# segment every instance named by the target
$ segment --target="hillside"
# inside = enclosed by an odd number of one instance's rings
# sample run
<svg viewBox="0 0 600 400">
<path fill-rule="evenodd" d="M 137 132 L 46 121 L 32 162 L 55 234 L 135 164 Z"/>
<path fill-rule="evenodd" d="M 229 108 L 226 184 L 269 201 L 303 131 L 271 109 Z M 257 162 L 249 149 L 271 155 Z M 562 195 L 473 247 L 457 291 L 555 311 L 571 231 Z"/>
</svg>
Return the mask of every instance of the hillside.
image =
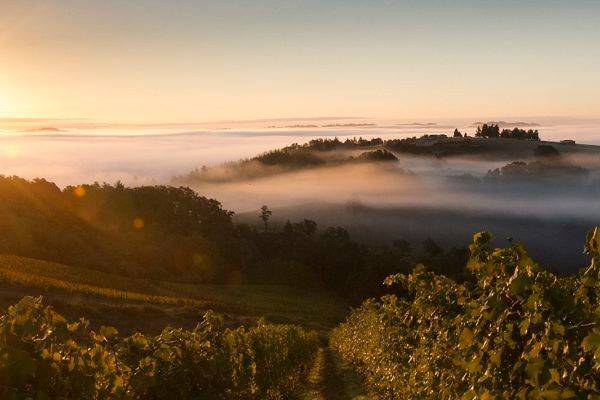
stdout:
<svg viewBox="0 0 600 400">
<path fill-rule="evenodd" d="M 537 160 L 538 148 L 552 146 L 568 163 L 583 158 L 596 158 L 600 156 L 600 146 L 586 145 L 507 137 L 449 137 L 444 134 L 433 134 L 420 137 L 393 139 L 374 138 L 370 139 L 356 138 L 343 141 L 337 139 L 315 139 L 303 144 L 295 144 L 279 149 L 272 150 L 248 159 L 233 161 L 220 165 L 209 167 L 204 166 L 197 168 L 186 175 L 174 177 L 171 183 L 185 185 L 214 184 L 259 179 L 270 176 L 304 170 L 360 163 L 378 163 L 384 161 L 393 162 L 406 157 L 414 156 L 427 158 L 448 159 L 456 158 L 479 159 L 483 157 L 487 160 L 508 161 L 520 160 L 525 161 Z"/>
<path fill-rule="evenodd" d="M 380 139 L 365 140 L 361 138 L 342 142 L 336 138 L 332 140 L 324 139 L 316 139 L 302 145 L 296 143 L 281 149 L 274 149 L 251 158 L 234 161 L 212 167 L 203 166 L 192 171 L 188 175 L 173 177 L 172 183 L 178 185 L 192 185 L 200 183 L 224 183 L 248 180 L 308 169 L 316 169 L 324 167 L 337 167 L 367 163 L 380 163 L 393 162 L 398 160 L 396 156 L 382 146 L 384 142 Z"/>
<path fill-rule="evenodd" d="M 95 323 L 116 326 L 125 331 L 137 329 L 153 331 L 160 330 L 167 324 L 193 327 L 202 313 L 209 309 L 225 313 L 234 326 L 264 317 L 273 322 L 298 324 L 316 329 L 327 329 L 342 319 L 346 309 L 345 302 L 332 293 L 313 291 L 304 291 L 287 287 L 272 285 L 203 285 L 176 283 L 167 281 L 128 277 L 39 260 L 9 255 L 0 255 L 0 301 L 3 306 L 12 304 L 25 295 L 45 295 L 47 303 L 55 305 L 57 309 L 75 318 L 81 315 L 92 317 Z"/>
</svg>

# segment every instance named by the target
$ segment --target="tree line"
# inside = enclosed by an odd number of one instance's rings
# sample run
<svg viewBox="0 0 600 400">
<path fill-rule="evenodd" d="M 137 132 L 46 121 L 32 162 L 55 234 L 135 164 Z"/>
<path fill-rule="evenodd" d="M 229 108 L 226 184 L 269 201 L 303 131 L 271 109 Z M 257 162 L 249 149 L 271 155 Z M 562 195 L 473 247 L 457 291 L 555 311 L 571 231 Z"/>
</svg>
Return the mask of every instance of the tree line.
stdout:
<svg viewBox="0 0 600 400">
<path fill-rule="evenodd" d="M 527 140 L 540 141 L 538 129 L 530 129 L 526 130 L 516 127 L 512 129 L 503 129 L 501 132 L 498 124 L 483 124 L 482 126 L 478 126 L 476 132 L 475 136 L 482 138 L 499 138 L 514 139 Z"/>
<path fill-rule="evenodd" d="M 340 227 L 318 227 L 315 221 L 306 220 L 275 225 L 271 223 L 271 210 L 265 206 L 260 212 L 259 224 L 241 224 L 232 222 L 233 212 L 223 209 L 218 201 L 200 196 L 189 188 L 162 186 L 126 187 L 121 184 L 96 184 L 66 187 L 62 190 L 52 183 L 44 180 L 27 180 L 15 177 L 0 177 L 0 252 L 46 260 L 129 276 L 197 283 L 272 283 L 331 290 L 358 300 L 368 296 L 381 294 L 380 281 L 394 271 L 407 271 L 415 262 L 425 261 L 449 273 L 460 273 L 460 266 L 466 257 L 464 249 L 445 250 L 429 239 L 421 249 L 414 249 L 406 242 L 399 240 L 392 245 L 373 246 L 354 241 L 346 230 Z"/>
</svg>

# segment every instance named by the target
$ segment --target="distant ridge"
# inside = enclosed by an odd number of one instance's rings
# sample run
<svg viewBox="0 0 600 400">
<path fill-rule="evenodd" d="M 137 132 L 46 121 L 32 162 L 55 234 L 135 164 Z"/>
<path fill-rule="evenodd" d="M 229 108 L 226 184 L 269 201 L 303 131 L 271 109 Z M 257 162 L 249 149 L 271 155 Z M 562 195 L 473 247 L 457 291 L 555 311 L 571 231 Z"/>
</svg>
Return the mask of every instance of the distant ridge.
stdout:
<svg viewBox="0 0 600 400">
<path fill-rule="evenodd" d="M 501 127 L 538 127 L 542 125 L 538 123 L 518 121 L 514 122 L 508 121 L 492 121 L 484 122 L 478 121 L 480 122 L 475 122 L 469 125 L 469 126 L 474 127 L 479 126 L 484 124 L 491 125 L 497 125 Z"/>
</svg>

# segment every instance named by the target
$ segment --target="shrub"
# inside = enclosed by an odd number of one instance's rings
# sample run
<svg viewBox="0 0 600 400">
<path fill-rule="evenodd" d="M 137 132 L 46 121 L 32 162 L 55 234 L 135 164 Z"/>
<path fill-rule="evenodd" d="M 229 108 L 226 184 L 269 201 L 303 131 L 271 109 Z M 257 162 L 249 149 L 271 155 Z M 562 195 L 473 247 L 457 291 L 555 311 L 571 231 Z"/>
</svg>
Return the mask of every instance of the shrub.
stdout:
<svg viewBox="0 0 600 400">
<path fill-rule="evenodd" d="M 235 399 L 287 399 L 312 362 L 318 346 L 317 336 L 294 326 L 259 323 L 255 327 L 231 329 L 225 328 L 221 317 L 211 312 L 207 313 L 194 330 L 166 327 L 160 335 L 153 337 L 138 333 L 126 338 L 120 338 L 116 329 L 102 326 L 98 332 L 90 331 L 86 320 L 70 323 L 50 308 L 44 307 L 40 298 L 26 297 L 0 317 L 0 399 Z"/>
<path fill-rule="evenodd" d="M 491 234 L 484 232 L 476 234 L 470 248 L 471 256 L 466 268 L 473 274 L 473 281 L 459 284 L 443 276 L 434 274 L 419 265 L 411 275 L 396 275 L 388 277 L 385 283 L 399 285 L 398 294 L 385 296 L 379 301 L 370 300 L 354 311 L 332 335 L 332 343 L 365 377 L 370 388 L 383 399 L 596 399 L 600 397 L 600 317 L 599 311 L 600 279 L 600 228 L 596 228 L 588 238 L 587 249 L 594 256 L 591 265 L 577 276 L 559 277 L 540 268 L 519 244 L 500 249 L 490 248 Z"/>
</svg>

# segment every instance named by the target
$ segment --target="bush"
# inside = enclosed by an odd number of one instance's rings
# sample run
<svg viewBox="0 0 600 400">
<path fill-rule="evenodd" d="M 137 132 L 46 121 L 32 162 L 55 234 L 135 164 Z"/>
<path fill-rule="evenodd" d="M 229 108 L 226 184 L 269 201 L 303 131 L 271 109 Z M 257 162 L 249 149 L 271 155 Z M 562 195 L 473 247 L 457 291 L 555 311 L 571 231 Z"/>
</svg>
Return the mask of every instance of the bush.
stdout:
<svg viewBox="0 0 600 400">
<path fill-rule="evenodd" d="M 600 395 L 600 316 L 598 312 L 600 289 L 600 228 L 596 228 L 588 237 L 587 250 L 594 255 L 591 265 L 577 276 L 561 277 L 540 269 L 531 259 L 521 245 L 515 244 L 509 248 L 495 249 L 490 248 L 491 235 L 485 232 L 476 234 L 470 248 L 471 256 L 466 268 L 473 274 L 473 281 L 459 284 L 443 276 L 434 274 L 419 265 L 411 275 L 391 275 L 385 283 L 399 285 L 398 295 L 385 296 L 379 301 L 370 300 L 354 311 L 332 335 L 332 345 L 365 376 L 370 388 L 383 399 L 598 399 Z"/>
<path fill-rule="evenodd" d="M 218 315 L 208 312 L 194 330 L 189 330 L 167 327 L 160 335 L 153 337 L 137 333 L 121 340 L 115 328 L 103 327 L 97 332 L 90 332 L 86 320 L 70 323 L 50 308 L 42 306 L 41 298 L 26 297 L 0 317 L 0 399 L 287 399 L 312 362 L 318 346 L 316 335 L 291 325 L 275 325 L 260 323 L 250 328 L 227 329 Z"/>
</svg>

